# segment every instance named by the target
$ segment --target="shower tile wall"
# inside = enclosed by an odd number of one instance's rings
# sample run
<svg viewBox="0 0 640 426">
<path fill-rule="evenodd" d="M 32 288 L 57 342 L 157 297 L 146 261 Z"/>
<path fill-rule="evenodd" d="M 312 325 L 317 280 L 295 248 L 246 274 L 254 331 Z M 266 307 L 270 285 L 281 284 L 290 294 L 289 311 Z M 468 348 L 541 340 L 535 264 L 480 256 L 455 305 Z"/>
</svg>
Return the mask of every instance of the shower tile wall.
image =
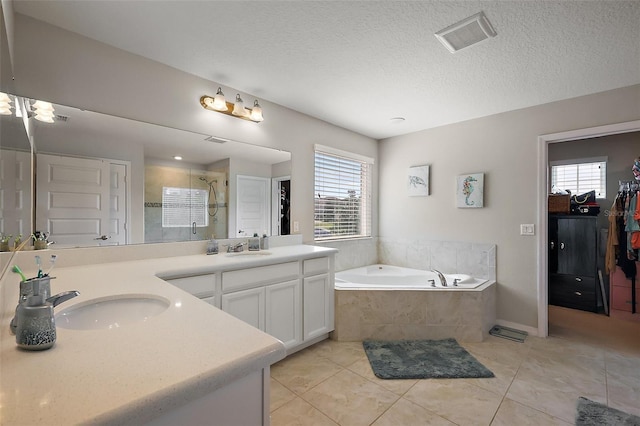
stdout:
<svg viewBox="0 0 640 426">
<path fill-rule="evenodd" d="M 407 238 L 379 237 L 378 242 L 378 263 L 424 270 L 437 269 L 444 273 L 462 273 L 485 279 L 496 280 L 496 246 L 492 244 L 440 241 L 417 238 Z"/>
</svg>

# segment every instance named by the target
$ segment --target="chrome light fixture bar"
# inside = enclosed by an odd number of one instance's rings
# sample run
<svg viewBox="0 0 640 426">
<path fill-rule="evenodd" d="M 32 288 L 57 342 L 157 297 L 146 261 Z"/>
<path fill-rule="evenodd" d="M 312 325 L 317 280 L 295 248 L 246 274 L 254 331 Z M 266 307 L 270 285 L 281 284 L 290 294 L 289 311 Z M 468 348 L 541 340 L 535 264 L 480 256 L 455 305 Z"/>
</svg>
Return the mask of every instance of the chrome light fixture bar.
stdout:
<svg viewBox="0 0 640 426">
<path fill-rule="evenodd" d="M 218 88 L 215 96 L 203 95 L 200 99 L 200 103 L 205 109 L 242 119 L 255 122 L 260 122 L 264 120 L 262 113 L 262 109 L 256 99 L 253 108 L 246 108 L 242 99 L 238 93 L 236 96 L 235 103 L 227 102 L 220 87 Z"/>
</svg>

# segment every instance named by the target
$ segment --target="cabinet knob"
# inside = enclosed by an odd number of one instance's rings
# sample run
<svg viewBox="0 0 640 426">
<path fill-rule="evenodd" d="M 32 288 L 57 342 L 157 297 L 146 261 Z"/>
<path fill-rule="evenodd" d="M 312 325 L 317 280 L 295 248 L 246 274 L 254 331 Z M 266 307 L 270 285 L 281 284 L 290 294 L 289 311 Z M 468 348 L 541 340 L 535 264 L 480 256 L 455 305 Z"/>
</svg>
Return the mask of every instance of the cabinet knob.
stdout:
<svg viewBox="0 0 640 426">
<path fill-rule="evenodd" d="M 555 243 L 556 242 L 552 241 L 551 240 L 550 245 L 551 250 L 555 249 Z"/>
<path fill-rule="evenodd" d="M 563 250 L 564 250 L 565 246 L 564 242 L 561 242 L 560 245 L 560 249 Z"/>
<path fill-rule="evenodd" d="M 573 293 L 576 295 L 579 296 L 583 295 L 582 294 L 582 293 L 578 291 L 577 291 Z"/>
<path fill-rule="evenodd" d="M 582 282 L 582 278 L 578 277 L 577 277 L 574 279 L 578 282 Z"/>
</svg>

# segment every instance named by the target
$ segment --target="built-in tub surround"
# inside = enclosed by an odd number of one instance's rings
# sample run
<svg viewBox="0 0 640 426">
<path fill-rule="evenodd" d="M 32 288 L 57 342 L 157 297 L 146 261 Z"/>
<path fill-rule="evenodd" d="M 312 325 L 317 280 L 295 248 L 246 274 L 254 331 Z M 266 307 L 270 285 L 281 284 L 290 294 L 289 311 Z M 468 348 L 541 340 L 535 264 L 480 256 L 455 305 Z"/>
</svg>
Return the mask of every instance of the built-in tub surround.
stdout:
<svg viewBox="0 0 640 426">
<path fill-rule="evenodd" d="M 412 238 L 378 237 L 378 263 L 424 270 L 436 269 L 446 273 L 459 273 L 489 280 L 496 280 L 496 244 L 461 242 L 431 240 L 427 238 Z"/>
<path fill-rule="evenodd" d="M 335 248 L 339 250 L 335 258 L 335 271 L 341 271 L 378 263 L 378 258 L 377 237 L 365 238 L 345 240 L 337 240 L 314 243 L 319 246 Z"/>
<path fill-rule="evenodd" d="M 369 339 L 394 340 L 403 339 L 439 339 L 452 337 L 464 342 L 480 342 L 487 336 L 490 329 L 496 323 L 496 283 L 492 279 L 474 288 L 455 287 L 450 284 L 446 287 L 438 286 L 433 289 L 425 276 L 424 288 L 418 289 L 412 288 L 413 284 L 402 285 L 403 276 L 415 277 L 424 275 L 424 271 L 401 268 L 404 272 L 396 274 L 392 281 L 381 287 L 376 288 L 363 285 L 356 289 L 341 289 L 336 285 L 335 330 L 331 338 L 342 341 L 359 341 Z M 345 276 L 355 275 L 364 268 L 358 268 L 354 272 L 346 271 L 336 274 L 336 281 Z M 374 269 L 385 265 L 373 265 L 369 268 Z M 390 290 L 394 283 L 398 288 Z"/>
</svg>

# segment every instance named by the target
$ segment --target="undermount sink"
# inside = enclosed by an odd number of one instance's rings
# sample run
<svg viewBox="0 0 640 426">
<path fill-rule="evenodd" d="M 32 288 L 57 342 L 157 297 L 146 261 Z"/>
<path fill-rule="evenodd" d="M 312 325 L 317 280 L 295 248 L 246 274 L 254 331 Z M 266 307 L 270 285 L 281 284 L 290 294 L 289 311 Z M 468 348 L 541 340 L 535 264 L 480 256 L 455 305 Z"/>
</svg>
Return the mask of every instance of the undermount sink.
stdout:
<svg viewBox="0 0 640 426">
<path fill-rule="evenodd" d="M 227 253 L 226 256 L 230 257 L 241 256 L 245 256 L 266 255 L 271 255 L 272 253 L 273 252 L 262 250 L 258 251 L 249 251 L 237 252 Z"/>
<path fill-rule="evenodd" d="M 70 307 L 59 312 L 55 316 L 56 325 L 61 328 L 80 330 L 105 329 L 112 329 L 147 321 L 151 318 L 165 311 L 170 305 L 170 301 L 160 296 L 144 294 L 126 294 L 93 299 Z"/>
</svg>

